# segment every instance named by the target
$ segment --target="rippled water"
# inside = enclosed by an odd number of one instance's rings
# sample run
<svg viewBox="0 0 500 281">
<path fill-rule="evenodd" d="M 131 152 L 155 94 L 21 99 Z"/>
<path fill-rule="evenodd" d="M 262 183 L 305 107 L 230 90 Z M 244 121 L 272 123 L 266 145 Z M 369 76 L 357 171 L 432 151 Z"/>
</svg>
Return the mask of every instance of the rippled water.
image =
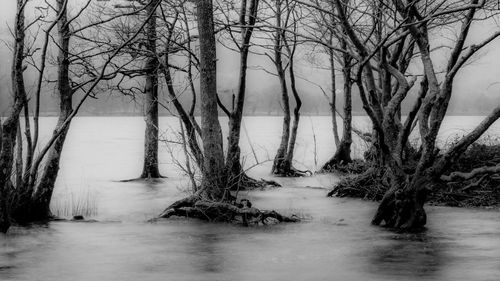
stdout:
<svg viewBox="0 0 500 281">
<path fill-rule="evenodd" d="M 337 179 L 331 175 L 321 175 L 309 178 L 293 179 L 274 179 L 283 183 L 284 188 L 240 194 L 249 198 L 258 208 L 271 208 L 287 213 L 297 213 L 309 219 L 301 223 L 249 228 L 223 224 L 211 224 L 193 220 L 177 219 L 152 223 L 145 222 L 174 200 L 183 196 L 187 182 L 174 166 L 166 148 L 162 146 L 162 171 L 168 178 L 161 183 L 153 184 L 142 182 L 121 183 L 116 180 L 131 178 L 139 174 L 141 166 L 142 140 L 142 118 L 79 118 L 74 122 L 63 157 L 63 166 L 54 197 L 54 210 L 71 202 L 93 202 L 97 208 L 94 223 L 72 222 L 56 222 L 24 228 L 13 228 L 8 235 L 0 236 L 0 280 L 270 280 L 500 280 L 500 212 L 493 210 L 476 210 L 441 207 L 427 207 L 429 220 L 427 232 L 417 234 L 396 234 L 368 224 L 376 207 L 376 203 L 353 199 L 326 198 L 325 194 Z M 329 140 L 331 131 L 328 117 L 305 117 L 299 139 L 296 165 L 311 169 L 327 159 L 334 150 Z M 279 142 L 280 119 L 255 117 L 244 120 L 250 138 L 243 137 L 244 151 L 251 151 L 247 141 L 252 142 L 259 161 L 265 161 L 268 154 L 272 156 Z M 444 132 L 449 135 L 459 127 L 467 129 L 479 122 L 480 118 L 468 117 L 448 120 Z M 270 162 L 248 171 L 255 177 L 268 177 Z M 162 128 L 175 127 L 178 122 L 171 118 L 162 118 Z M 253 154 L 248 154 L 246 166 L 250 168 L 255 160 Z M 54 120 L 46 119 L 43 123 L 48 126 Z M 316 135 L 316 149 L 312 136 Z M 496 126 L 491 132 L 500 132 Z M 357 151 L 363 150 L 359 143 Z M 310 123 L 315 127 L 313 134 Z"/>
</svg>

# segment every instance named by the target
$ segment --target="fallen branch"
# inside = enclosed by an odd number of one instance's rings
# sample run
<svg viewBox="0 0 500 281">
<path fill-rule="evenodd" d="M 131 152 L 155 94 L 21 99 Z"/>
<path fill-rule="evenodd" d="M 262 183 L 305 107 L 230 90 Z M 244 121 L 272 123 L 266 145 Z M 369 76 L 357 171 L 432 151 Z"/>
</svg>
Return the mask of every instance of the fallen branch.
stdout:
<svg viewBox="0 0 500 281">
<path fill-rule="evenodd" d="M 497 166 L 486 166 L 477 168 L 467 173 L 465 172 L 458 172 L 460 171 L 450 173 L 449 175 L 444 175 L 439 178 L 443 181 L 452 181 L 460 179 L 464 180 L 468 180 L 481 175 L 488 174 L 495 174 L 500 173 L 500 165 L 495 165 Z"/>
<path fill-rule="evenodd" d="M 478 180 L 469 184 L 466 186 L 460 189 L 461 192 L 464 192 L 469 190 L 470 189 L 476 188 L 479 187 L 482 182 L 486 179 L 488 175 L 486 175 L 488 174 L 484 175 Z"/>
</svg>

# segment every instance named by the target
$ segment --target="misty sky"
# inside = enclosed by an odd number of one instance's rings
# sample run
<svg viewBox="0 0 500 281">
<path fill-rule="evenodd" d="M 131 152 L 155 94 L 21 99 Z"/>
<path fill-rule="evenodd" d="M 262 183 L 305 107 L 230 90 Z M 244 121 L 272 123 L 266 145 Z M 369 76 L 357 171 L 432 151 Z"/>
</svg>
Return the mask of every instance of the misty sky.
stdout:
<svg viewBox="0 0 500 281">
<path fill-rule="evenodd" d="M 455 95 L 452 101 L 452 109 L 457 106 L 462 108 L 473 107 L 481 103 L 481 97 L 487 97 L 496 102 L 500 102 L 500 40 L 496 39 L 487 49 L 480 52 L 472 64 L 459 72 L 455 81 Z M 279 82 L 276 78 L 260 70 L 249 70 L 248 77 L 249 107 L 253 101 L 259 99 L 251 95 L 262 96 L 274 95 L 277 103 L 279 103 L 279 93 L 269 93 L 278 89 Z M 220 89 L 234 89 L 237 83 L 238 57 L 234 52 L 218 47 L 218 80 Z M 296 67 L 298 76 L 303 77 L 322 85 L 325 90 L 330 90 L 329 71 L 312 68 L 307 60 L 298 58 Z M 15 0 L 2 0 L 2 6 L 0 10 L 0 36 L 2 40 L 13 41 L 6 25 L 13 25 L 15 10 Z M 0 101 L 5 102 L 5 95 L 9 95 L 9 87 L 3 87 L 10 82 L 11 51 L 2 43 L 0 50 L 0 59 L 1 63 L 0 74 L 0 82 L 3 86 L 1 92 L 4 97 Z M 305 100 L 313 96 L 315 101 L 321 100 L 323 95 L 319 88 L 308 82 L 299 79 L 298 87 Z M 470 40 L 476 42 L 500 27 L 490 24 L 473 25 Z M 250 56 L 249 65 L 259 65 L 273 71 L 273 66 L 265 56 Z M 444 49 L 434 57 L 437 64 L 442 63 L 438 60 L 447 49 Z M 449 34 L 443 33 L 444 37 L 437 42 L 449 42 Z M 301 50 L 298 54 L 304 54 L 309 50 Z M 486 105 L 480 105 L 485 108 L 492 101 L 488 101 Z M 5 103 L 0 108 L 5 108 Z M 491 104 L 492 109 L 496 104 Z M 438 38 L 441 34 L 435 34 Z"/>
</svg>

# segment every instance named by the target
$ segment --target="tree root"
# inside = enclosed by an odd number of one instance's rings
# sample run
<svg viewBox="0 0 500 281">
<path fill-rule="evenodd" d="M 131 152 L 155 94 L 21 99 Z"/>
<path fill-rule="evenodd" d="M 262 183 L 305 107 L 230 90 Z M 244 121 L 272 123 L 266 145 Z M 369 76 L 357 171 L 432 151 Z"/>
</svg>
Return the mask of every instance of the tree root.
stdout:
<svg viewBox="0 0 500 281">
<path fill-rule="evenodd" d="M 427 219 L 426 213 L 423 207 L 427 190 L 425 189 L 418 191 L 419 195 L 415 195 L 413 190 L 407 191 L 400 189 L 392 188 L 386 193 L 379 206 L 377 212 L 372 221 L 372 225 L 380 225 L 383 221 L 385 227 L 394 228 L 403 231 L 419 231 L 425 226 Z"/>
<path fill-rule="evenodd" d="M 273 173 L 275 174 L 275 175 L 283 177 L 302 177 L 311 176 L 314 174 L 309 170 L 299 170 L 293 167 L 291 167 L 287 169 L 279 169 Z"/>
<path fill-rule="evenodd" d="M 262 210 L 252 207 L 252 204 L 247 199 L 243 199 L 238 202 L 215 202 L 203 199 L 194 195 L 175 202 L 163 211 L 158 218 L 168 218 L 175 216 L 193 218 L 199 219 L 212 222 L 223 222 L 241 224 L 245 226 L 262 224 L 263 225 L 282 222 L 298 222 L 301 220 L 294 215 L 289 217 L 282 215 L 273 210 Z"/>
<path fill-rule="evenodd" d="M 243 173 L 239 176 L 238 180 L 234 180 L 232 184 L 230 184 L 230 186 L 229 190 L 233 191 L 250 190 L 259 189 L 263 189 L 267 187 L 281 187 L 281 185 L 275 181 L 262 179 L 258 180 L 253 178 L 249 176 L 245 173 Z"/>
<path fill-rule="evenodd" d="M 143 178 L 141 177 L 129 179 L 119 180 L 115 182 L 119 182 L 122 183 L 135 182 L 140 182 L 157 183 L 161 183 L 165 182 L 161 179 L 165 179 L 169 177 L 159 175 L 161 176 L 157 178 Z"/>
</svg>

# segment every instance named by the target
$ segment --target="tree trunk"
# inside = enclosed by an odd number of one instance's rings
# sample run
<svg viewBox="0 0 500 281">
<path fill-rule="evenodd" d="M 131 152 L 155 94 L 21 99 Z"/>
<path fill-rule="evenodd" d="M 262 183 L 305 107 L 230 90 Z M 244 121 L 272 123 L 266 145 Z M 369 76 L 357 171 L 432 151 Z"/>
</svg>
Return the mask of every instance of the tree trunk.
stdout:
<svg viewBox="0 0 500 281">
<path fill-rule="evenodd" d="M 172 77 L 170 71 L 168 53 L 165 56 L 165 64 L 163 70 L 168 91 L 170 98 L 180 117 L 180 118 L 186 129 L 187 137 L 187 141 L 190 149 L 195 159 L 197 166 L 201 169 L 203 169 L 203 153 L 200 148 L 197 138 L 196 124 L 193 122 L 196 122 L 186 111 L 178 99 L 173 85 Z"/>
<path fill-rule="evenodd" d="M 13 61 L 11 72 L 12 85 L 14 97 L 13 108 L 10 114 L 1 126 L 2 126 L 0 158 L 0 231 L 4 233 L 8 230 L 11 224 L 10 207 L 11 199 L 12 185 L 10 180 L 13 167 L 14 157 L 14 153 L 20 113 L 22 109 L 26 95 L 23 74 L 25 28 L 24 19 L 25 21 L 23 0 L 17 0 L 17 6 L 14 33 L 15 39 Z"/>
<path fill-rule="evenodd" d="M 64 0 L 57 0 L 57 9 L 63 13 L 58 22 L 58 47 L 59 52 L 57 57 L 58 63 L 58 90 L 60 110 L 58 122 L 54 131 L 57 132 L 61 131 L 61 133 L 54 143 L 49 152 L 40 178 L 37 185 L 37 180 L 36 175 L 32 175 L 29 182 L 24 185 L 24 191 L 19 196 L 19 201 L 16 207 L 13 211 L 13 216 L 17 222 L 22 223 L 48 219 L 52 216 L 49 208 L 51 199 L 58 173 L 60 160 L 67 133 L 71 122 L 66 122 L 73 111 L 72 102 L 73 91 L 71 87 L 69 75 L 70 67 L 69 54 L 70 32 L 68 24 L 67 13 Z"/>
<path fill-rule="evenodd" d="M 276 23 L 278 28 L 276 29 L 274 41 L 274 62 L 280 84 L 283 113 L 284 115 L 282 125 L 282 131 L 280 144 L 275 156 L 271 172 L 274 174 L 282 175 L 286 173 L 285 160 L 287 153 L 288 145 L 290 137 L 290 123 L 291 119 L 290 112 L 289 97 L 285 71 L 283 66 L 282 57 L 283 46 L 282 41 L 283 31 L 280 29 L 282 21 L 281 16 L 281 2 L 277 0 L 276 15 Z"/>
<path fill-rule="evenodd" d="M 71 113 L 71 111 L 66 111 L 67 108 L 71 109 L 71 95 L 69 96 L 62 97 L 64 104 L 61 103 L 61 109 L 66 107 L 65 111 L 61 111 L 55 130 L 62 130 L 61 134 L 54 143 L 50 150 L 43 170 L 39 182 L 36 186 L 35 192 L 31 195 L 31 201 L 20 202 L 15 211 L 14 216 L 17 222 L 21 223 L 26 222 L 45 220 L 52 217 L 50 210 L 50 203 L 58 173 L 60 160 L 62 153 L 64 144 L 70 124 L 63 125 Z"/>
<path fill-rule="evenodd" d="M 336 103 L 336 78 L 335 71 L 334 50 L 330 49 L 329 50 L 329 55 L 331 79 L 331 96 L 330 109 L 332 117 L 332 126 L 335 144 L 336 148 L 338 148 L 340 144 L 340 140 L 338 130 L 338 125 L 336 117 L 337 116 Z M 333 44 L 332 40 L 330 40 L 330 44 Z"/>
<path fill-rule="evenodd" d="M 291 49 L 289 45 L 284 37 L 284 43 L 286 47 L 289 57 L 289 68 L 290 84 L 292 92 L 295 102 L 294 115 L 288 147 L 287 152 L 285 159 L 284 167 L 289 175 L 296 175 L 296 172 L 292 164 L 293 160 L 294 150 L 296 142 L 300 117 L 300 111 L 302 104 L 302 102 L 296 87 L 294 67 L 294 55 L 296 46 L 296 42 L 292 42 L 295 43 Z"/>
<path fill-rule="evenodd" d="M 247 8 L 247 0 L 243 0 L 241 5 L 240 16 L 240 23 L 242 26 L 249 25 L 246 27 L 242 27 L 242 41 L 240 51 L 240 62 L 238 86 L 238 91 L 233 109 L 229 117 L 229 127 L 228 144 L 226 158 L 226 168 L 229 187 L 234 190 L 239 189 L 245 189 L 244 181 L 249 178 L 243 170 L 241 164 L 241 150 L 239 146 L 241 131 L 241 125 L 246 93 L 246 82 L 248 63 L 248 56 L 250 47 L 250 43 L 255 23 L 259 0 L 250 0 L 250 4 Z M 247 21 L 247 13 L 248 15 L 248 24 Z"/>
<path fill-rule="evenodd" d="M 224 170 L 224 157 L 221 127 L 218 118 L 216 67 L 216 45 L 214 32 L 213 13 L 213 7 L 212 0 L 199 0 L 197 3 L 197 17 L 200 42 L 200 88 L 201 110 L 201 121 L 202 137 L 204 153 L 204 168 L 202 171 L 202 184 L 203 196 L 212 199 L 217 200 L 226 199 L 229 195 L 226 191 L 226 182 Z"/>
<path fill-rule="evenodd" d="M 321 171 L 330 171 L 334 170 L 337 165 L 344 165 L 352 161 L 351 156 L 352 132 L 352 90 L 351 69 L 350 64 L 351 59 L 349 55 L 344 54 L 344 61 L 343 74 L 344 84 L 343 88 L 344 96 L 344 108 L 343 131 L 343 135 L 341 140 L 337 147 L 336 151 L 333 157 L 322 166 Z M 341 40 L 343 41 L 345 47 L 345 41 Z"/>
<path fill-rule="evenodd" d="M 146 126 L 145 133 L 144 159 L 143 170 L 140 178 L 159 178 L 161 177 L 158 166 L 158 75 L 159 63 L 157 58 L 156 45 L 157 36 L 156 33 L 156 19 L 155 15 L 157 6 L 154 2 L 158 0 L 153 0 L 148 5 L 146 11 L 148 15 L 154 14 L 153 15 L 149 20 L 146 27 L 147 47 L 148 57 L 145 66 L 146 76 L 144 110 Z"/>
<path fill-rule="evenodd" d="M 284 164 L 287 152 L 288 144 L 290 136 L 290 124 L 291 120 L 289 103 L 289 99 L 285 75 L 281 62 L 281 57 L 277 64 L 278 76 L 280 81 L 282 97 L 283 112 L 284 114 L 282 125 L 282 131 L 280 144 L 274 159 L 272 170 L 272 174 L 284 174 L 285 169 Z"/>
<path fill-rule="evenodd" d="M 427 220 L 426 213 L 423 207 L 433 179 L 429 176 L 421 177 L 415 184 L 413 184 L 400 182 L 399 184 L 393 183 L 391 189 L 388 190 L 384 196 L 372 221 L 372 224 L 379 225 L 383 222 L 385 222 L 385 226 L 405 230 L 418 230 L 425 226 Z"/>
</svg>

